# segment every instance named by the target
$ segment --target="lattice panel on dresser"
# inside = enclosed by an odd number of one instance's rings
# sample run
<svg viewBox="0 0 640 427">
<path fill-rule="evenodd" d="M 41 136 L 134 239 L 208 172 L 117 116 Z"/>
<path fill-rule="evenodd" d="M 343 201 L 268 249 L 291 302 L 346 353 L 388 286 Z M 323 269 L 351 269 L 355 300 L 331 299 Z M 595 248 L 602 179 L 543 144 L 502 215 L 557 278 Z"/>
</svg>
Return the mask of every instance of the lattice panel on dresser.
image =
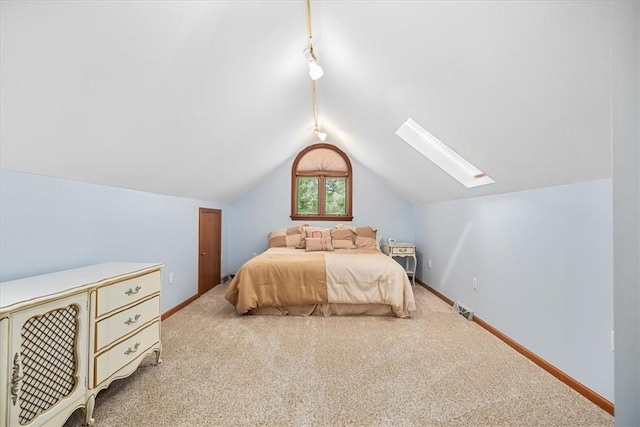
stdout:
<svg viewBox="0 0 640 427">
<path fill-rule="evenodd" d="M 77 380 L 77 366 L 76 343 L 78 331 L 78 321 L 79 308 L 75 304 L 49 312 L 43 315 L 30 318 L 22 327 L 21 359 L 23 375 L 19 402 L 20 406 L 19 423 L 24 425 L 71 394 L 76 386 Z"/>
</svg>

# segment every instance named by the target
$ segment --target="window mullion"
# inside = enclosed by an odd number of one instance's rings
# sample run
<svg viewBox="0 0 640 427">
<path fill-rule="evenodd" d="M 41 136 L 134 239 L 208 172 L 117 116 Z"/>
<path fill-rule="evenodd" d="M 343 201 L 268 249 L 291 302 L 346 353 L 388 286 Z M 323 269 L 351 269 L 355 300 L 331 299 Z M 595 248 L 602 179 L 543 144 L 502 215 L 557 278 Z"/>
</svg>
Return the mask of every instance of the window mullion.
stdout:
<svg viewBox="0 0 640 427">
<path fill-rule="evenodd" d="M 322 216 L 326 215 L 325 208 L 326 193 L 325 195 L 326 190 L 325 175 L 321 175 L 317 178 L 319 178 L 319 187 L 318 191 L 319 199 L 319 208 L 318 210 L 321 216 Z"/>
</svg>

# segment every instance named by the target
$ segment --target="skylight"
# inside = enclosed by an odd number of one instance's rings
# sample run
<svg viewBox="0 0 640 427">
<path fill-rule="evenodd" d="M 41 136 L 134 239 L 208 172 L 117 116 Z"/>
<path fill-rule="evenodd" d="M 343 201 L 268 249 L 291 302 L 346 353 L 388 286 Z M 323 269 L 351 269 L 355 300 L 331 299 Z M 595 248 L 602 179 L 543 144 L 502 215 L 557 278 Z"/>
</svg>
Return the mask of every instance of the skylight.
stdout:
<svg viewBox="0 0 640 427">
<path fill-rule="evenodd" d="M 496 182 L 421 126 L 409 117 L 400 127 L 396 132 L 397 135 L 421 154 L 430 160 L 466 187 L 471 188 L 493 183 Z"/>
</svg>

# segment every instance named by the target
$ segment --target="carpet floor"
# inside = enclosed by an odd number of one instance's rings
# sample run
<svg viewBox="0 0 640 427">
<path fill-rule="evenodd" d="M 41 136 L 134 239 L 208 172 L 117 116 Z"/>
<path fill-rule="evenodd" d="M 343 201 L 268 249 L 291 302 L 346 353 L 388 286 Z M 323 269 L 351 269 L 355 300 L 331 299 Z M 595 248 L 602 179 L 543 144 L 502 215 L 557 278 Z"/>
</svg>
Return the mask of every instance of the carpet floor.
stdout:
<svg viewBox="0 0 640 427">
<path fill-rule="evenodd" d="M 613 417 L 562 383 L 474 323 L 454 314 L 448 305 L 420 286 L 413 287 L 418 309 L 412 319 L 385 317 L 297 317 L 239 316 L 223 297 L 227 285 L 219 285 L 162 323 L 163 364 L 155 366 L 149 356 L 132 376 L 113 383 L 98 395 L 94 415 L 97 426 L 505 426 L 613 426 Z M 67 422 L 66 427 L 82 425 L 84 410 L 77 410 Z"/>
</svg>

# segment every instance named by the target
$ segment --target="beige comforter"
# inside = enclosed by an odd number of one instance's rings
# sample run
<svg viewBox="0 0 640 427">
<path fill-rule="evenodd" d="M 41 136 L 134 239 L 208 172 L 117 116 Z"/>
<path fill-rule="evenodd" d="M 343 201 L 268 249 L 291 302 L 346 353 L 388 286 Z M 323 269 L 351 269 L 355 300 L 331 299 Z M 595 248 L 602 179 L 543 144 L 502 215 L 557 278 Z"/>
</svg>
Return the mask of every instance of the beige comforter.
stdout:
<svg viewBox="0 0 640 427">
<path fill-rule="evenodd" d="M 330 252 L 306 252 L 300 249 L 280 248 L 271 248 L 250 260 L 241 267 L 230 284 L 224 298 L 234 305 L 238 314 L 244 314 L 255 308 L 266 307 L 299 306 L 313 304 L 376 304 L 389 306 L 398 317 L 408 317 L 415 308 L 415 302 L 411 285 L 403 269 L 396 261 L 376 250 L 338 250 Z"/>
</svg>

